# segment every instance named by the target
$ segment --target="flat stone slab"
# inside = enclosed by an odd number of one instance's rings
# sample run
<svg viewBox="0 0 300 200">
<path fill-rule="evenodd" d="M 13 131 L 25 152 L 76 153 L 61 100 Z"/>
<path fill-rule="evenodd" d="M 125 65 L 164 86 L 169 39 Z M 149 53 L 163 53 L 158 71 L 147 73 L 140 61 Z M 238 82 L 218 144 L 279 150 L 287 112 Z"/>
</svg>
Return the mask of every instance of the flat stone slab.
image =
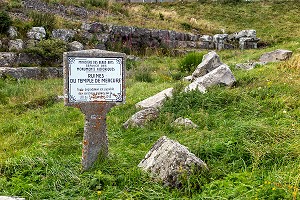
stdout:
<svg viewBox="0 0 300 200">
<path fill-rule="evenodd" d="M 184 173 L 188 174 L 193 173 L 192 169 L 197 170 L 208 170 L 206 163 L 205 163 L 188 150 L 188 148 L 175 141 L 170 139 L 164 136 L 157 141 L 146 155 L 144 159 L 139 163 L 138 167 L 141 167 L 143 170 L 148 171 L 154 176 L 162 180 L 165 184 L 170 186 L 175 187 L 180 185 L 180 175 Z"/>
<path fill-rule="evenodd" d="M 259 60 L 261 62 L 275 62 L 288 60 L 292 55 L 293 52 L 289 50 L 285 50 L 280 49 L 270 52 L 268 52 L 262 55 Z"/>
<path fill-rule="evenodd" d="M 154 108 L 158 108 L 162 106 L 167 97 L 171 97 L 173 93 L 173 88 L 169 88 L 160 92 L 155 95 L 148 98 L 136 104 L 136 108 L 148 108 L 152 107 Z"/>
<path fill-rule="evenodd" d="M 265 65 L 267 63 L 263 62 L 250 62 L 246 63 L 240 63 L 235 65 L 235 68 L 238 69 L 249 70 L 253 69 L 257 66 L 261 65 Z"/>
</svg>

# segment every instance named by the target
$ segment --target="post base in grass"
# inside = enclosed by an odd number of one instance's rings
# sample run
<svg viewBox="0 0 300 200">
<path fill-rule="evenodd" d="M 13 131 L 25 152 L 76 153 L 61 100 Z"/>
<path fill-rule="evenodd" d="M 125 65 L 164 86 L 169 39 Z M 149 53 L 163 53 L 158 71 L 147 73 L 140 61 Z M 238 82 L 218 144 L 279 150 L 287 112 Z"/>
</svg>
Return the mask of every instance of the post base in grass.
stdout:
<svg viewBox="0 0 300 200">
<path fill-rule="evenodd" d="M 115 104 L 113 103 L 94 104 L 88 103 L 90 104 L 81 104 L 80 109 L 85 115 L 84 137 L 83 138 L 82 161 L 82 168 L 84 171 L 90 169 L 95 161 L 100 157 L 107 157 L 108 153 L 108 140 L 106 126 L 106 115 L 109 111 Z"/>
</svg>

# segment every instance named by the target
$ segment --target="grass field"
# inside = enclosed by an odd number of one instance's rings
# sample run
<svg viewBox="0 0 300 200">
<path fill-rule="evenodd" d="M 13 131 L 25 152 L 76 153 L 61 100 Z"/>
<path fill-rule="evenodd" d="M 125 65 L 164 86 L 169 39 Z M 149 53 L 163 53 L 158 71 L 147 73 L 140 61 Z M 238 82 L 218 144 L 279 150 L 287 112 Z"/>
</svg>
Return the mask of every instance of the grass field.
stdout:
<svg viewBox="0 0 300 200">
<path fill-rule="evenodd" d="M 114 107 L 107 116 L 109 143 L 109 157 L 105 160 L 98 160 L 90 171 L 82 172 L 80 166 L 84 120 L 84 116 L 78 109 L 64 106 L 62 101 L 57 101 L 56 96 L 63 94 L 63 79 L 33 80 L 16 80 L 9 78 L 0 80 L 0 195 L 20 196 L 29 199 L 295 199 L 300 199 L 300 42 L 298 4 L 291 2 L 278 2 L 264 1 L 259 2 L 232 4 L 209 3 L 199 4 L 195 3 L 179 4 L 154 4 L 127 6 L 127 9 L 151 9 L 148 21 L 160 20 L 150 16 L 155 11 L 164 14 L 164 19 L 156 23 L 161 24 L 166 23 L 165 28 L 179 28 L 182 22 L 196 16 L 197 20 L 207 24 L 207 31 L 212 33 L 222 28 L 232 32 L 247 28 L 256 29 L 259 37 L 271 45 L 264 49 L 222 51 L 218 52 L 222 61 L 230 66 L 237 80 L 236 86 L 229 88 L 218 86 L 211 88 L 205 95 L 197 92 L 185 93 L 177 93 L 161 107 L 159 119 L 149 123 L 143 128 L 134 128 L 124 129 L 122 125 L 136 110 L 134 104 L 169 87 L 179 87 L 186 84 L 172 78 L 172 72 L 177 72 L 181 57 L 166 57 L 157 55 L 143 58 L 130 69 L 126 81 L 126 104 Z M 207 163 L 210 172 L 201 176 L 193 175 L 184 179 L 182 188 L 170 188 L 155 180 L 148 174 L 136 167 L 157 139 L 164 135 L 186 146 L 197 156 Z M 234 70 L 234 64 L 258 59 L 261 54 L 279 48 L 289 49 L 294 52 L 292 59 L 286 62 L 270 64 L 258 67 L 250 71 Z M 196 129 L 174 128 L 170 123 L 179 116 L 187 117 L 200 126 Z M 146 82 L 141 82 L 141 72 L 150 68 L 147 75 L 152 77 Z M 166 14 L 174 12 L 183 17 L 179 22 Z M 129 23 L 136 24 L 133 18 Z M 117 17 L 108 20 L 117 21 Z M 150 23 L 146 27 L 154 27 Z M 165 20 L 169 20 L 169 27 Z M 131 17 L 134 12 L 129 12 Z"/>
</svg>

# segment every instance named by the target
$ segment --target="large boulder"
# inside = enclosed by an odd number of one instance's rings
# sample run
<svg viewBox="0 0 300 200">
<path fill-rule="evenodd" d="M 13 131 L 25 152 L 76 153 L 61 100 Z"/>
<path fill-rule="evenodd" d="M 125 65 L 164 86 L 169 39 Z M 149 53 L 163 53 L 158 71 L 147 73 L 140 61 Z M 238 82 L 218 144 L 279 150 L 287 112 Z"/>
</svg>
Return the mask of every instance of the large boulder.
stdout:
<svg viewBox="0 0 300 200">
<path fill-rule="evenodd" d="M 192 74 L 192 80 L 194 80 L 199 77 L 203 76 L 208 73 L 215 69 L 221 65 L 222 65 L 222 63 L 218 55 L 215 51 L 212 51 L 207 54 L 203 56 L 202 62 L 200 63 Z"/>
<path fill-rule="evenodd" d="M 75 36 L 76 32 L 76 31 L 69 29 L 56 29 L 52 31 L 52 36 L 53 38 L 57 38 L 62 40 L 66 42 L 70 40 Z"/>
<path fill-rule="evenodd" d="M 44 28 L 45 27 L 32 27 L 31 30 L 30 29 L 27 33 L 27 37 L 30 39 L 41 40 L 46 37 L 46 32 Z"/>
<path fill-rule="evenodd" d="M 123 124 L 123 127 L 127 129 L 128 128 L 131 126 L 134 127 L 143 127 L 146 123 L 155 119 L 159 116 L 159 110 L 155 108 L 151 107 L 149 108 L 147 108 L 136 113 Z"/>
<path fill-rule="evenodd" d="M 185 89 L 186 92 L 189 91 L 197 89 L 201 92 L 205 92 L 207 90 L 205 89 L 214 85 L 220 85 L 232 86 L 236 81 L 236 80 L 230 69 L 226 64 L 222 64 L 222 65 L 218 67 L 209 73 L 203 76 L 198 78 L 188 86 Z"/>
<path fill-rule="evenodd" d="M 171 97 L 173 93 L 173 88 L 169 88 L 160 92 L 155 95 L 148 98 L 136 104 L 136 108 L 148 108 L 152 107 L 154 108 L 158 108 L 162 106 L 167 97 Z"/>
<path fill-rule="evenodd" d="M 272 62 L 283 61 L 287 60 L 291 57 L 293 52 L 288 50 L 285 50 L 279 49 L 277 50 L 263 54 L 260 58 L 259 61 L 262 62 Z"/>
<path fill-rule="evenodd" d="M 157 141 L 146 155 L 144 159 L 140 162 L 138 166 L 142 168 L 143 170 L 148 171 L 154 176 L 162 180 L 165 184 L 170 186 L 175 187 L 180 185 L 180 176 L 184 174 L 189 174 L 193 173 L 193 169 L 196 170 L 208 170 L 207 165 L 200 159 L 188 150 L 188 148 L 175 141 L 171 140 L 165 136 L 163 136 Z"/>
</svg>

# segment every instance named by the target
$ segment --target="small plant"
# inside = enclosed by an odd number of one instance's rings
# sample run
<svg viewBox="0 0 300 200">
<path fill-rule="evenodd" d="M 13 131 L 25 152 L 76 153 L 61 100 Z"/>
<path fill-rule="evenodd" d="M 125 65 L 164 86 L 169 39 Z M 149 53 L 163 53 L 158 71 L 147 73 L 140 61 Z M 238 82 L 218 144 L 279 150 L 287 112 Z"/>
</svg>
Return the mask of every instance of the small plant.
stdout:
<svg viewBox="0 0 300 200">
<path fill-rule="evenodd" d="M 200 64 L 204 55 L 204 52 L 193 52 L 188 54 L 180 61 L 179 65 L 179 69 L 181 72 L 185 72 L 189 73 L 193 72 L 198 65 L 199 64 Z"/>
<path fill-rule="evenodd" d="M 41 26 L 45 28 L 47 32 L 48 31 L 51 32 L 54 28 L 56 23 L 56 19 L 54 15 L 50 13 L 42 13 L 36 12 L 32 12 L 31 11 L 30 16 L 32 20 L 32 25 L 35 26 Z"/>
<path fill-rule="evenodd" d="M 2 33 L 6 34 L 8 30 L 12 23 L 11 19 L 10 18 L 10 17 L 7 12 L 3 11 L 0 11 L 0 33 Z"/>
<path fill-rule="evenodd" d="M 101 8 L 108 8 L 108 0 L 86 0 L 84 3 L 91 6 Z"/>
<path fill-rule="evenodd" d="M 192 29 L 192 25 L 188 23 L 184 22 L 182 23 L 181 24 L 182 28 L 186 30 L 187 30 L 187 31 Z"/>
<path fill-rule="evenodd" d="M 151 69 L 148 68 L 144 66 L 140 67 L 142 68 L 136 69 L 138 70 L 135 74 L 134 78 L 136 81 L 145 82 L 152 82 L 153 80 L 151 73 Z"/>
</svg>

